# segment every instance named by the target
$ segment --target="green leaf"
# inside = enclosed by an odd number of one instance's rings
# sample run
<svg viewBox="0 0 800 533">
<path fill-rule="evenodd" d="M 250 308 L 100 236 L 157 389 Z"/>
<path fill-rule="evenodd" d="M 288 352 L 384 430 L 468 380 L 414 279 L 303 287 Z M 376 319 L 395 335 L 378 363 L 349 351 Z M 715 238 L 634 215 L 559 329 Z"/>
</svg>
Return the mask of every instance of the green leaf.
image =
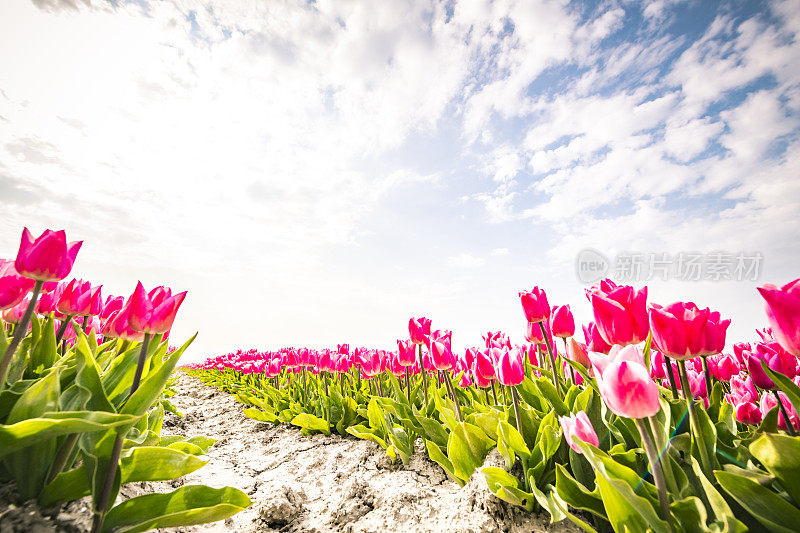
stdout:
<svg viewBox="0 0 800 533">
<path fill-rule="evenodd" d="M 201 485 L 187 485 L 167 494 L 150 494 L 129 499 L 113 508 L 107 513 L 102 531 L 107 532 L 111 531 L 133 533 L 159 528 L 195 525 L 222 520 L 231 516 L 250 506 L 251 502 L 245 493 L 231 487 L 216 489 Z"/>
<path fill-rule="evenodd" d="M 535 503 L 535 499 L 534 495 L 519 489 L 519 481 L 513 476 L 501 468 L 493 467 L 483 467 L 478 471 L 484 478 L 490 491 L 497 497 L 502 500 L 512 504 L 523 508 L 529 512 L 533 511 Z"/>
<path fill-rule="evenodd" d="M 251 408 L 243 409 L 243 414 L 249 418 L 262 422 L 271 423 L 275 423 L 278 421 L 278 417 L 272 413 L 265 412 L 258 409 Z"/>
<path fill-rule="evenodd" d="M 762 368 L 774 383 L 779 387 L 781 391 L 785 393 L 797 412 L 800 413 L 800 389 L 791 379 L 784 375 L 771 369 L 767 366 L 765 361 L 761 361 Z"/>
<path fill-rule="evenodd" d="M 550 380 L 543 378 L 539 378 L 533 382 L 540 391 L 542 395 L 553 408 L 558 416 L 568 416 L 570 412 L 568 407 L 560 397 L 554 385 Z"/>
<path fill-rule="evenodd" d="M 3 462 L 6 469 L 10 472 L 17 483 L 18 492 L 23 499 L 30 499 L 38 496 L 44 485 L 45 480 L 56 453 L 56 441 L 54 437 L 33 440 L 25 449 L 11 453 L 4 457 Z M 26 420 L 38 418 L 48 411 L 56 411 L 58 407 L 58 399 L 60 395 L 60 383 L 58 371 L 51 371 L 48 375 L 41 379 L 26 390 L 16 403 L 7 420 L 13 427 L 14 423 L 22 423 Z M 6 452 L 5 446 L 1 453 Z M 47 333 L 42 338 L 47 338 Z"/>
<path fill-rule="evenodd" d="M 723 471 L 714 471 L 715 475 L 722 488 L 763 525 L 769 530 L 778 533 L 791 533 L 796 531 L 800 522 L 800 510 L 786 501 L 773 491 L 746 477 Z"/>
<path fill-rule="evenodd" d="M 468 480 L 474 471 L 482 465 L 488 452 L 494 447 L 495 441 L 491 440 L 481 429 L 474 425 L 464 422 L 458 424 L 451 433 L 448 440 L 447 451 L 448 458 L 452 461 L 455 476 L 464 481 Z"/>
<path fill-rule="evenodd" d="M 465 482 L 457 477 L 456 477 L 453 464 L 438 445 L 432 441 L 428 440 L 425 440 L 426 448 L 429 458 L 440 465 L 445 471 L 450 478 L 457 482 L 460 486 L 464 486 Z"/>
<path fill-rule="evenodd" d="M 30 361 L 29 365 L 31 369 L 41 368 L 46 370 L 52 367 L 57 358 L 57 351 L 55 326 L 52 313 L 44 320 L 41 335 L 30 353 Z"/>
<path fill-rule="evenodd" d="M 156 447 L 137 447 L 122 456 L 120 461 L 121 483 L 152 481 L 165 481 L 179 478 L 198 469 L 207 463 L 194 455 L 170 448 Z M 91 491 L 85 467 L 81 466 L 72 470 L 59 474 L 46 488 L 40 500 L 41 505 L 48 507 L 58 502 L 71 501 L 89 495 Z"/>
<path fill-rule="evenodd" d="M 764 434 L 749 446 L 750 452 L 768 471 L 777 477 L 783 487 L 796 503 L 800 505 L 800 438 L 777 434 Z"/>
<path fill-rule="evenodd" d="M 296 416 L 291 420 L 291 424 L 309 431 L 319 431 L 326 435 L 330 435 L 330 428 L 327 421 L 307 413 L 303 413 Z"/>
<path fill-rule="evenodd" d="M 130 424 L 136 421 L 139 417 L 128 415 L 123 415 L 100 412 L 78 411 L 70 412 L 44 413 L 41 417 L 29 419 L 12 425 L 0 425 L 0 457 L 24 448 L 38 441 L 71 433 L 96 432 Z"/>
<path fill-rule="evenodd" d="M 169 378 L 182 354 L 198 335 L 195 334 L 179 348 L 170 354 L 163 364 L 149 373 L 140 386 L 123 405 L 120 412 L 124 414 L 133 414 L 137 415 L 142 414 L 148 410 L 153 403 L 161 394 Z"/>
<path fill-rule="evenodd" d="M 605 519 L 606 517 L 602 501 L 599 496 L 599 490 L 590 491 L 582 484 L 572 477 L 565 467 L 560 464 L 556 464 L 556 489 L 560 497 L 567 503 L 574 508 L 590 512 L 599 517 Z"/>
<path fill-rule="evenodd" d="M 505 459 L 506 468 L 509 469 L 514 465 L 516 454 L 527 461 L 531 458 L 531 453 L 526 444 L 522 436 L 517 429 L 504 420 L 500 420 L 497 425 L 496 429 L 498 450 Z"/>
</svg>

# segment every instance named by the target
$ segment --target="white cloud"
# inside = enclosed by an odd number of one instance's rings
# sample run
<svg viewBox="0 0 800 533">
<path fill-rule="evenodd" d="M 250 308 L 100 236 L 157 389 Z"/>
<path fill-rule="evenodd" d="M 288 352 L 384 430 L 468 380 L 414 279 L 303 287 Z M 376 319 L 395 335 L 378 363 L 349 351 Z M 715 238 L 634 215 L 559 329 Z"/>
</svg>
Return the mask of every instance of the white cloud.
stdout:
<svg viewBox="0 0 800 533">
<path fill-rule="evenodd" d="M 457 268 L 475 268 L 483 266 L 486 264 L 486 259 L 472 255 L 465 252 L 448 258 L 448 265 Z"/>
<path fill-rule="evenodd" d="M 507 248 L 495 248 L 490 251 L 491 255 L 497 257 L 506 256 L 510 254 L 510 250 Z"/>
</svg>

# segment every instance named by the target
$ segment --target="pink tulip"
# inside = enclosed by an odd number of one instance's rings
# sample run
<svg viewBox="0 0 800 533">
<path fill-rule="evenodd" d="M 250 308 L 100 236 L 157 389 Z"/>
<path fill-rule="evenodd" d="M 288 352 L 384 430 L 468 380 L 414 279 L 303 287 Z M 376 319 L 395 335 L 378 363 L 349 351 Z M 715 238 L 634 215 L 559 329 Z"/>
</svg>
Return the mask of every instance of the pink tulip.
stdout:
<svg viewBox="0 0 800 533">
<path fill-rule="evenodd" d="M 22 319 L 29 304 L 31 298 L 27 297 L 14 306 L 2 311 L 2 318 L 5 322 L 14 324 L 18 324 Z"/>
<path fill-rule="evenodd" d="M 90 283 L 77 279 L 73 279 L 64 289 L 59 298 L 56 307 L 60 313 L 69 316 L 93 316 L 100 313 L 102 304 L 102 295 L 101 290 L 102 286 L 92 287 Z"/>
<path fill-rule="evenodd" d="M 528 322 L 536 323 L 546 321 L 550 314 L 550 310 L 545 291 L 535 286 L 531 291 L 520 291 L 519 294 L 524 313 Z"/>
<path fill-rule="evenodd" d="M 643 341 L 647 336 L 649 331 L 646 306 L 647 294 L 647 286 L 637 291 L 631 286 L 619 286 L 607 279 L 602 281 L 599 285 L 587 290 L 587 296 L 592 304 L 594 321 L 601 336 L 606 343 L 610 345 L 617 344 L 621 345 L 636 344 Z"/>
<path fill-rule="evenodd" d="M 12 308 L 18 304 L 30 291 L 33 287 L 34 281 L 19 274 L 16 269 L 13 261 L 0 259 L 0 311 Z"/>
<path fill-rule="evenodd" d="M 702 351 L 699 355 L 712 355 L 720 353 L 724 348 L 726 337 L 726 331 L 731 322 L 730 319 L 721 320 L 719 312 L 713 311 L 709 315 L 704 328 Z"/>
<path fill-rule="evenodd" d="M 494 370 L 492 366 L 491 374 L 489 378 L 479 367 L 479 358 L 476 358 L 473 362 L 473 364 L 470 369 L 472 374 L 473 381 L 478 387 L 483 388 L 487 388 L 491 386 L 493 380 L 494 374 Z"/>
<path fill-rule="evenodd" d="M 566 355 L 569 360 L 578 363 L 587 368 L 591 367 L 591 363 L 588 357 L 588 351 L 586 345 L 576 340 L 572 336 L 567 343 Z"/>
<path fill-rule="evenodd" d="M 421 344 L 427 344 L 427 339 L 431 332 L 431 320 L 423 317 L 418 318 L 411 318 L 408 325 L 410 338 L 413 343 L 418 345 Z"/>
<path fill-rule="evenodd" d="M 765 302 L 766 314 L 774 336 L 784 349 L 796 357 L 800 357 L 800 279 L 796 279 L 780 288 L 774 285 L 768 284 L 758 289 Z"/>
<path fill-rule="evenodd" d="M 711 373 L 718 381 L 729 382 L 731 378 L 739 373 L 740 367 L 734 356 L 727 354 L 718 354 L 720 355 L 708 357 L 709 369 Z"/>
<path fill-rule="evenodd" d="M 163 287 L 157 287 L 148 294 L 139 281 L 129 303 L 130 310 L 129 317 L 130 327 L 137 331 L 141 331 L 145 333 L 163 333 L 171 329 L 177 312 L 187 293 L 183 292 L 172 296 L 170 289 Z"/>
<path fill-rule="evenodd" d="M 595 323 L 591 322 L 586 326 L 582 326 L 587 347 L 587 351 L 592 352 L 605 353 L 607 354 L 611 348 L 611 344 L 607 343 L 600 333 Z"/>
<path fill-rule="evenodd" d="M 763 417 L 762 412 L 756 404 L 748 401 L 749 402 L 743 402 L 735 405 L 735 417 L 739 422 L 750 425 L 757 425 L 762 421 Z"/>
<path fill-rule="evenodd" d="M 113 296 L 109 295 L 106 300 L 99 315 L 100 320 L 103 321 L 107 319 L 114 311 L 118 311 L 123 307 L 124 303 L 124 298 L 120 296 Z"/>
<path fill-rule="evenodd" d="M 451 349 L 451 331 L 442 331 L 438 330 L 431 333 L 429 340 L 429 346 L 431 361 L 434 367 L 438 370 L 448 370 L 452 368 L 455 362 Z"/>
<path fill-rule="evenodd" d="M 64 230 L 56 231 L 46 230 L 35 240 L 29 230 L 24 228 L 19 249 L 15 263 L 16 270 L 22 275 L 38 281 L 57 281 L 66 277 L 71 271 L 82 241 L 67 243 Z"/>
<path fill-rule="evenodd" d="M 594 371 L 594 376 L 602 375 L 605 368 L 618 361 L 627 361 L 634 362 L 644 367 L 644 354 L 640 347 L 633 345 L 626 346 L 614 345 L 610 350 L 608 354 L 604 354 L 596 352 L 588 352 L 587 356 L 590 361 Z"/>
<path fill-rule="evenodd" d="M 524 367 L 522 355 L 518 350 L 513 350 L 493 348 L 492 351 L 498 350 L 497 359 L 496 373 L 498 381 L 503 385 L 508 386 L 515 386 L 521 384 L 524 380 Z"/>
<path fill-rule="evenodd" d="M 57 310 L 57 304 L 65 287 L 63 284 L 59 284 L 53 291 L 41 294 L 36 304 L 35 312 L 41 315 L 48 315 L 51 313 L 55 313 L 57 319 L 64 319 L 67 317 Z"/>
<path fill-rule="evenodd" d="M 600 393 L 608 408 L 617 415 L 630 418 L 645 418 L 655 415 L 660 409 L 658 386 L 652 379 L 644 365 L 637 362 L 623 359 L 618 359 L 608 365 L 600 372 L 596 372 Z"/>
<path fill-rule="evenodd" d="M 731 388 L 731 394 L 736 398 L 737 402 L 746 401 L 750 401 L 754 402 L 758 400 L 759 394 L 753 383 L 751 376 L 742 372 L 738 375 L 732 377 L 730 382 Z"/>
<path fill-rule="evenodd" d="M 491 357 L 489 354 L 489 350 L 485 351 L 481 351 L 477 352 L 473 366 L 474 373 L 483 381 L 490 382 L 495 378 L 495 367 Z M 500 348 L 495 348 L 499 352 Z"/>
<path fill-rule="evenodd" d="M 708 309 L 699 309 L 693 302 L 675 302 L 663 308 L 656 304 L 651 304 L 650 317 L 651 332 L 655 346 L 666 355 L 679 360 L 684 360 L 706 354 L 705 348 L 706 340 L 705 333 L 708 320 L 711 313 Z"/>
<path fill-rule="evenodd" d="M 482 336 L 484 340 L 487 348 L 497 347 L 500 348 L 504 347 L 511 348 L 511 343 L 509 338 L 506 334 L 501 331 L 495 332 L 488 332 Z"/>
<path fill-rule="evenodd" d="M 553 336 L 564 338 L 572 337 L 575 333 L 575 322 L 571 311 L 569 305 L 565 305 L 561 306 L 555 306 L 553 307 L 549 322 L 551 331 Z"/>
<path fill-rule="evenodd" d="M 416 347 L 412 340 L 401 340 L 397 339 L 398 351 L 398 360 L 401 365 L 406 366 L 412 366 L 416 361 Z"/>
<path fill-rule="evenodd" d="M 337 353 L 347 355 L 349 355 L 350 351 L 350 349 L 349 344 L 338 344 L 337 347 Z"/>
<path fill-rule="evenodd" d="M 126 304 L 123 308 L 118 311 L 113 312 L 103 324 L 100 331 L 104 336 L 137 342 L 142 340 L 144 336 L 143 332 L 136 331 L 131 328 L 129 324 L 130 305 Z"/>
<path fill-rule="evenodd" d="M 526 327 L 526 331 L 525 338 L 528 342 L 535 344 L 544 344 L 544 340 L 539 323 L 533 322 L 528 322 Z"/>
<path fill-rule="evenodd" d="M 579 440 L 595 446 L 599 446 L 599 439 L 587 415 L 583 410 L 567 417 L 563 416 L 558 418 L 565 438 L 569 446 L 577 453 L 582 454 L 583 452 L 579 445 L 575 441 L 572 437 L 577 437 Z"/>
</svg>

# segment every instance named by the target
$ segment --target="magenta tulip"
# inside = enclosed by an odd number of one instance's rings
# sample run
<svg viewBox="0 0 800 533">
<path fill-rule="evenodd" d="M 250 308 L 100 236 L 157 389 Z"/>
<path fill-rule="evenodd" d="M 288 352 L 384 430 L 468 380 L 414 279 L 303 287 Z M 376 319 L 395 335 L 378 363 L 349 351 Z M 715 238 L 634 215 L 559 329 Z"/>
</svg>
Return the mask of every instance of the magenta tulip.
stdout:
<svg viewBox="0 0 800 533">
<path fill-rule="evenodd" d="M 583 454 L 583 451 L 573 438 L 575 436 L 579 440 L 595 446 L 599 446 L 599 439 L 587 415 L 583 410 L 577 413 L 566 416 L 559 417 L 559 421 L 565 438 L 569 446 L 577 453 Z"/>
<path fill-rule="evenodd" d="M 92 287 L 90 282 L 77 279 L 74 279 L 67 284 L 57 302 L 56 307 L 60 313 L 69 316 L 93 316 L 99 314 L 102 308 L 102 295 L 101 290 L 102 286 Z"/>
<path fill-rule="evenodd" d="M 608 353 L 612 345 L 606 342 L 600 334 L 595 322 L 591 322 L 586 326 L 582 326 L 587 347 L 588 352 Z"/>
<path fill-rule="evenodd" d="M 448 370 L 452 368 L 455 362 L 451 349 L 451 331 L 442 331 L 438 330 L 431 333 L 429 340 L 429 346 L 431 362 L 437 370 Z"/>
<path fill-rule="evenodd" d="M 19 274 L 16 269 L 13 261 L 0 259 L 0 311 L 12 308 L 21 302 L 26 295 L 30 292 L 34 285 L 34 281 Z"/>
<path fill-rule="evenodd" d="M 655 415 L 660 409 L 658 387 L 642 364 L 630 360 L 620 359 L 611 363 L 601 372 L 597 373 L 598 384 L 601 395 L 608 408 L 617 415 L 629 418 L 645 418 Z"/>
<path fill-rule="evenodd" d="M 553 336 L 564 338 L 572 337 L 575 333 L 575 325 L 574 318 L 568 304 L 561 306 L 554 306 L 549 320 L 550 330 Z"/>
<path fill-rule="evenodd" d="M 406 366 L 410 366 L 414 364 L 416 360 L 416 345 L 410 340 L 401 340 L 397 339 L 398 353 L 398 360 L 401 365 Z"/>
<path fill-rule="evenodd" d="M 735 405 L 735 416 L 736 420 L 742 423 L 750 425 L 758 425 L 762 420 L 763 416 L 761 411 L 755 403 L 747 401 L 749 402 L 743 402 Z"/>
<path fill-rule="evenodd" d="M 519 350 L 513 350 L 493 348 L 491 352 L 498 351 L 497 356 L 496 376 L 498 380 L 502 385 L 509 386 L 515 386 L 521 384 L 524 380 L 524 365 L 522 355 Z"/>
<path fill-rule="evenodd" d="M 545 291 L 535 286 L 531 291 L 520 291 L 519 296 L 526 318 L 529 323 L 536 323 L 546 321 L 550 314 L 550 310 Z"/>
<path fill-rule="evenodd" d="M 140 281 L 130 299 L 129 325 L 132 329 L 146 333 L 164 333 L 171 329 L 177 312 L 187 293 L 183 292 L 172 296 L 170 289 L 163 287 L 155 287 L 148 295 Z"/>
<path fill-rule="evenodd" d="M 591 363 L 588 357 L 588 353 L 587 346 L 574 339 L 574 337 L 569 339 L 567 342 L 566 354 L 568 359 L 574 362 L 578 363 L 587 368 L 591 367 Z"/>
<path fill-rule="evenodd" d="M 651 304 L 650 315 L 650 324 L 654 345 L 665 355 L 678 360 L 685 360 L 704 354 L 705 330 L 710 313 L 708 309 L 699 309 L 693 302 L 675 302 L 663 308 L 656 304 Z"/>
<path fill-rule="evenodd" d="M 618 286 L 610 280 L 602 280 L 599 285 L 587 290 L 587 295 L 592 305 L 595 324 L 599 333 L 607 344 L 612 345 L 616 344 L 623 345 L 634 344 L 644 341 L 649 331 L 646 306 L 647 294 L 647 286 L 637 291 L 631 286 Z"/>
<path fill-rule="evenodd" d="M 16 270 L 22 275 L 38 281 L 57 281 L 66 277 L 71 271 L 82 241 L 73 242 L 68 244 L 66 240 L 66 233 L 62 230 L 58 231 L 46 230 L 38 238 L 34 239 L 30 231 L 24 227 L 19 250 L 15 262 Z"/>
<path fill-rule="evenodd" d="M 768 284 L 758 289 L 765 302 L 766 314 L 774 336 L 784 349 L 796 357 L 800 357 L 800 279 L 796 279 L 780 288 L 774 285 Z"/>
<path fill-rule="evenodd" d="M 413 343 L 418 345 L 423 344 L 427 344 L 427 339 L 431 332 L 431 320 L 423 317 L 418 318 L 410 318 L 408 326 L 410 339 Z"/>
</svg>

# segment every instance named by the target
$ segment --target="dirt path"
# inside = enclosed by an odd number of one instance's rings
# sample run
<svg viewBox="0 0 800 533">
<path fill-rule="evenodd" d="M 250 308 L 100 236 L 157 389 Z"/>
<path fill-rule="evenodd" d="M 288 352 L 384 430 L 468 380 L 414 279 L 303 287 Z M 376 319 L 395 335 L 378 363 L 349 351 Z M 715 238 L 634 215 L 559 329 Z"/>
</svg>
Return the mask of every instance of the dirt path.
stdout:
<svg viewBox="0 0 800 533">
<path fill-rule="evenodd" d="M 208 453 L 209 463 L 196 472 L 171 483 L 140 483 L 123 486 L 123 497 L 158 491 L 166 491 L 184 484 L 205 484 L 217 487 L 229 485 L 245 491 L 254 503 L 251 507 L 222 523 L 176 529 L 175 531 L 332 531 L 355 532 L 416 531 L 577 531 L 565 523 L 549 525 L 544 515 L 533 516 L 492 497 L 480 476 L 474 476 L 464 488 L 447 479 L 443 471 L 422 452 L 415 454 L 408 466 L 391 464 L 383 451 L 373 443 L 353 438 L 304 436 L 294 427 L 263 424 L 245 417 L 239 404 L 229 395 L 201 384 L 197 379 L 181 374 L 173 402 L 185 415 L 183 419 L 170 415 L 165 420 L 163 434 L 205 435 L 218 440 Z M 31 530 L 34 524 L 45 528 L 38 531 L 82 530 L 87 526 L 88 500 L 71 503 L 59 515 L 20 523 L 20 515 L 38 515 L 32 506 L 2 509 L 9 504 L 0 504 L 0 533 Z M 495 451 L 487 460 L 499 464 L 501 459 Z"/>
</svg>

